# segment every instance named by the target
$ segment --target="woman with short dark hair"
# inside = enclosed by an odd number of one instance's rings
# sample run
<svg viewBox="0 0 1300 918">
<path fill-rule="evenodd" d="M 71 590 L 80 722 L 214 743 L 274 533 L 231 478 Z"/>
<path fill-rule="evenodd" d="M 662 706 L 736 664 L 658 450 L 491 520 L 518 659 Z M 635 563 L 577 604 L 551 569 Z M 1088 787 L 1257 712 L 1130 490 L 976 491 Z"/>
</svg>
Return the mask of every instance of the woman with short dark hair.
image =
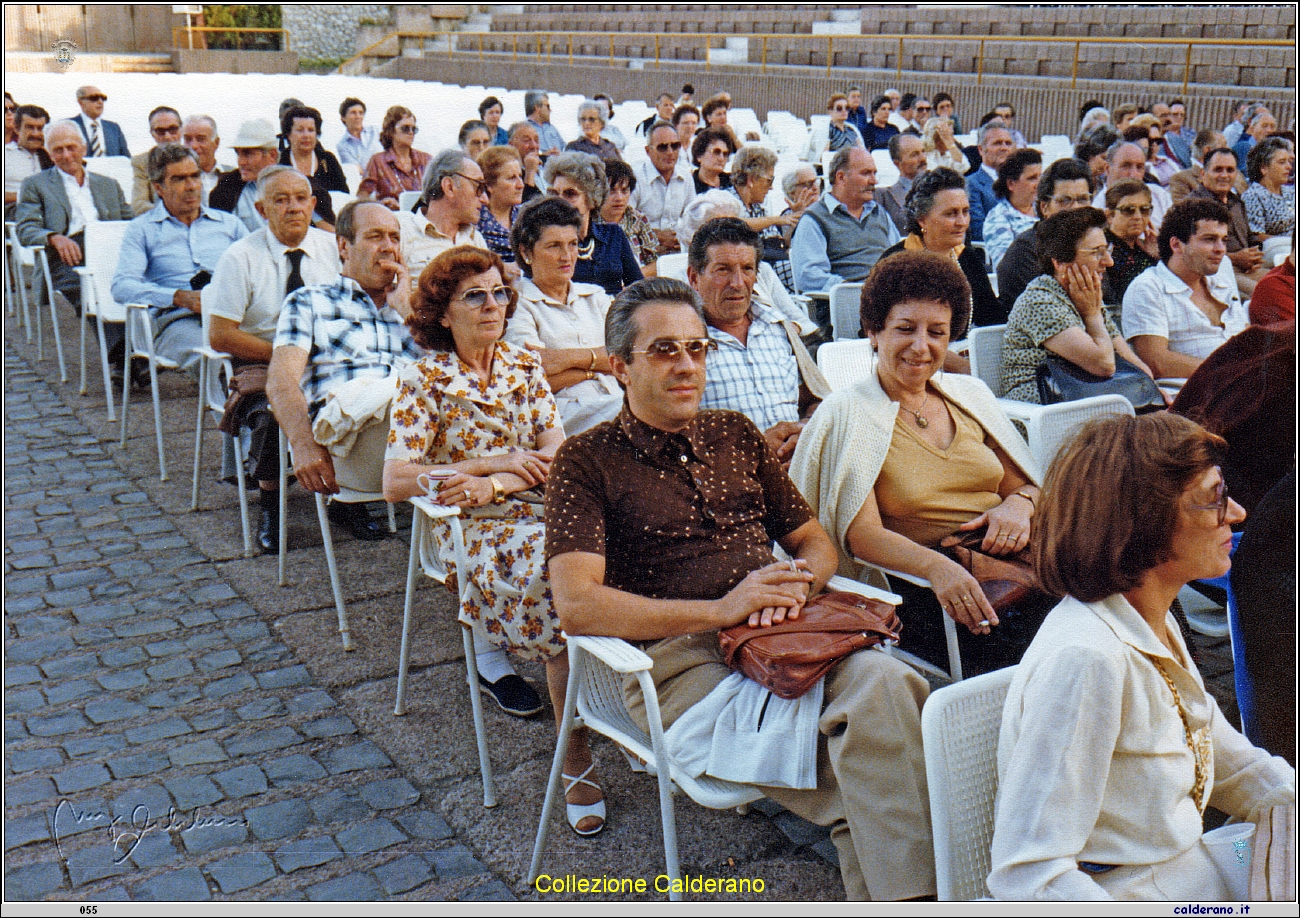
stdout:
<svg viewBox="0 0 1300 918">
<path fill-rule="evenodd" d="M 281 152 L 279 164 L 291 166 L 327 191 L 350 192 L 338 159 L 321 145 L 318 139 L 323 118 L 317 109 L 304 106 L 295 106 L 286 110 L 281 120 L 281 132 L 288 140 L 288 147 Z"/>
<path fill-rule="evenodd" d="M 1250 869 L 1251 899 L 1294 897 L 1295 856 L 1290 849 L 1295 806 L 1295 769 L 1252 745 L 1229 724 L 1206 688 L 1170 610 L 1179 590 L 1190 581 L 1224 576 L 1231 566 L 1232 528 L 1246 513 L 1227 495 L 1217 461 L 1224 442 L 1185 418 L 1159 413 L 1135 417 L 1111 416 L 1088 423 L 1059 453 L 1047 476 L 1032 542 L 1035 567 L 1046 588 L 1067 597 L 1049 614 L 1012 679 L 1004 707 L 998 749 L 998 793 L 988 888 L 998 899 L 1152 899 L 1192 901 L 1235 898 L 1202 840 L 1203 815 L 1209 805 L 1235 819 L 1258 823 Z"/>
<path fill-rule="evenodd" d="M 1040 263 L 1044 273 L 1029 284 L 1013 306 L 1003 337 L 1002 396 L 1035 404 L 1040 402 L 1036 379 L 1037 368 L 1053 353 L 1095 376 L 1109 379 L 1115 374 L 1117 354 L 1151 376 L 1149 369 L 1132 350 L 1102 303 L 1102 283 L 1105 272 L 1112 264 L 1104 214 L 1092 207 L 1053 214 L 1038 227 Z"/>
<path fill-rule="evenodd" d="M 726 171 L 728 159 L 736 152 L 737 146 L 730 132 L 713 127 L 707 127 L 696 134 L 691 146 L 691 155 L 697 166 L 693 174 L 695 193 L 702 194 L 713 189 L 725 189 L 731 186 L 731 177 Z"/>
<path fill-rule="evenodd" d="M 503 114 L 503 105 L 500 99 L 494 96 L 488 96 L 480 103 L 479 110 L 480 117 L 493 133 L 492 145 L 506 145 L 509 139 L 507 131 L 499 125 Z"/>
<path fill-rule="evenodd" d="M 577 210 L 582 220 L 578 260 L 573 275 L 573 280 L 599 285 L 612 297 L 628 285 L 642 279 L 643 275 L 628 238 L 619 226 L 603 222 L 600 216 L 608 191 L 605 166 L 599 158 L 582 152 L 567 152 L 549 157 L 544 172 L 544 177 L 553 194 L 562 198 Z"/>
<path fill-rule="evenodd" d="M 544 558 L 544 524 L 537 493 L 564 438 L 554 400 L 536 355 L 501 341 L 516 304 L 516 292 L 503 283 L 503 264 L 496 255 L 473 246 L 458 246 L 439 255 L 421 272 L 407 323 L 415 339 L 429 354 L 399 373 L 384 472 L 384 498 L 393 503 L 429 493 L 434 502 L 461 510 L 469 570 L 459 570 L 447 522 L 435 521 L 431 536 L 453 592 L 462 577 L 468 581 L 467 597 L 460 607 L 460 621 L 467 627 L 480 620 L 496 643 L 527 659 L 544 661 L 557 723 L 563 712 L 568 670 L 564 638 L 552 602 Z M 569 807 L 569 822 L 580 835 L 592 835 L 603 829 L 605 811 L 599 788 L 588 776 L 593 768 L 585 733 L 578 732 L 566 752 L 567 787 L 576 799 Z"/>
<path fill-rule="evenodd" d="M 904 648 L 937 666 L 950 667 L 942 614 L 956 620 L 963 674 L 971 675 L 1017 663 L 1048 607 L 1044 602 L 1025 603 L 998 616 L 976 578 L 946 551 L 965 537 L 982 532 L 981 550 L 992 555 L 1014 555 L 1027 546 L 1038 496 L 1036 461 L 986 385 L 973 376 L 941 372 L 950 340 L 964 335 L 970 315 L 970 288 L 960 268 L 950 258 L 932 253 L 904 251 L 881 259 L 863 284 L 860 320 L 876 354 L 870 371 L 857 383 L 831 393 L 809 420 L 794 452 L 790 475 L 838 547 L 841 574 L 856 576 L 862 561 L 930 581 L 928 590 L 896 580 L 893 587 L 903 594 Z"/>
<path fill-rule="evenodd" d="M 1042 174 L 1042 155 L 1037 150 L 1027 148 L 1014 151 L 998 170 L 998 177 L 993 186 L 994 193 L 1000 200 L 986 215 L 983 231 L 983 243 L 991 267 L 995 270 L 1015 237 L 1035 224 L 1038 218 L 1035 206 L 1037 187 Z"/>
<path fill-rule="evenodd" d="M 628 238 L 645 277 L 655 276 L 659 249 L 658 239 L 647 218 L 638 210 L 630 206 L 630 199 L 637 183 L 635 171 L 621 159 L 606 163 L 606 175 L 608 190 L 601 212 L 603 221 L 620 227 Z"/>
<path fill-rule="evenodd" d="M 376 200 L 393 210 L 398 210 L 400 194 L 404 191 L 422 191 L 423 173 L 433 158 L 429 154 L 414 148 L 413 144 L 419 129 L 414 114 L 403 106 L 392 106 L 386 111 L 379 138 L 384 151 L 371 157 L 363 179 L 358 187 L 357 196 L 360 201 Z"/>
</svg>

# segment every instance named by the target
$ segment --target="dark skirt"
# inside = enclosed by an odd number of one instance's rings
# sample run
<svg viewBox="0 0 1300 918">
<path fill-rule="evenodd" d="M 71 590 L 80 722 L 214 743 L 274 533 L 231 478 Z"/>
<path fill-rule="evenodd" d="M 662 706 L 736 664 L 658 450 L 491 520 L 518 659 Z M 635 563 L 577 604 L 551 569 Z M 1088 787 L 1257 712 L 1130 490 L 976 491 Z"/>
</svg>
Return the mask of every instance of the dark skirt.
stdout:
<svg viewBox="0 0 1300 918">
<path fill-rule="evenodd" d="M 957 624 L 958 644 L 964 679 L 1018 664 L 1048 613 L 1059 600 L 1043 595 L 999 613 L 999 624 L 987 635 L 973 634 L 961 623 Z M 904 599 L 897 613 L 903 624 L 899 647 L 946 671 L 950 671 L 943 619 L 945 615 L 933 591 L 894 577 L 890 587 Z"/>
</svg>

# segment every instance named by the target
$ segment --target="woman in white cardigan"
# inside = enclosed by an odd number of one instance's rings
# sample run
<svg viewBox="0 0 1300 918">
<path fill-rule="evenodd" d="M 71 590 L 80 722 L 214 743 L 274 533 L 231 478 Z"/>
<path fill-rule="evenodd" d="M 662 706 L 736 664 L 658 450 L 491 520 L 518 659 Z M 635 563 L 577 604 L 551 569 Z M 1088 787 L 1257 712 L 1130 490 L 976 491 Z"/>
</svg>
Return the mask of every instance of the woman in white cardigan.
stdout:
<svg viewBox="0 0 1300 918">
<path fill-rule="evenodd" d="M 1228 497 L 1216 460 L 1224 442 L 1183 417 L 1162 413 L 1135 417 L 1112 416 L 1090 423 L 1060 452 L 1048 475 L 1033 544 L 1036 569 L 1047 588 L 1067 596 L 1048 616 L 1013 678 L 1004 707 L 998 747 L 999 784 L 988 888 L 999 899 L 1159 899 L 1181 901 L 1236 899 L 1201 839 L 1206 806 L 1257 825 L 1249 881 L 1249 899 L 1295 898 L 1295 861 L 1291 838 L 1295 815 L 1295 771 L 1284 760 L 1255 747 L 1228 723 L 1202 682 L 1169 608 L 1188 581 L 1222 576 L 1231 567 L 1232 527 L 1246 518 L 1243 509 Z"/>
<path fill-rule="evenodd" d="M 1047 608 L 1025 609 L 1001 622 L 974 577 L 943 551 L 967 533 L 983 530 L 982 551 L 997 555 L 1016 554 L 1028 544 L 1038 492 L 1038 469 L 1025 444 L 982 381 L 969 376 L 940 373 L 950 339 L 964 333 L 970 314 L 970 290 L 963 273 L 950 259 L 928 253 L 900 252 L 879 262 L 863 286 L 862 323 L 876 351 L 873 372 L 855 386 L 833 393 L 817 410 L 800 437 L 789 474 L 838 545 L 841 574 L 857 576 L 862 561 L 927 579 L 933 586 L 925 591 L 894 583 L 904 594 L 902 647 L 942 667 L 948 662 L 939 609 L 959 623 L 963 671 L 974 674 L 1015 663 L 1028 645 Z"/>
</svg>

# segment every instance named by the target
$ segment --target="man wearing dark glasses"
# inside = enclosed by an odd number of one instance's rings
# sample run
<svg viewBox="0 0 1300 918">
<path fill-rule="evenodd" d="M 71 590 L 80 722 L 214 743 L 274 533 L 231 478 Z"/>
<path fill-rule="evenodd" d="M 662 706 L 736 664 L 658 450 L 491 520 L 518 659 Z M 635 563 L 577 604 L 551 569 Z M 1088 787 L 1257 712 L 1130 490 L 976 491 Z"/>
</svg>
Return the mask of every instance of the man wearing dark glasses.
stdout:
<svg viewBox="0 0 1300 918">
<path fill-rule="evenodd" d="M 677 251 L 679 247 L 675 232 L 676 224 L 688 204 L 695 197 L 694 182 L 690 168 L 680 161 L 681 142 L 677 131 L 671 125 L 661 124 L 653 128 L 647 141 L 646 150 L 649 158 L 636 164 L 637 182 L 629 204 L 646 216 L 659 241 L 661 253 Z"/>
<path fill-rule="evenodd" d="M 834 545 L 752 421 L 733 411 L 700 411 L 711 341 L 698 298 L 689 287 L 669 278 L 653 278 L 630 285 L 617 297 L 606 318 L 606 342 L 612 369 L 627 394 L 621 416 L 566 440 L 547 475 L 546 553 L 555 605 L 567 634 L 608 635 L 635 642 L 655 661 L 652 673 L 665 727 L 669 727 L 731 673 L 721 659 L 715 630 L 747 622 L 757 628 L 795 617 L 836 570 Z M 824 701 L 816 727 L 797 737 L 791 724 L 783 736 L 791 749 L 808 740 L 820 765 L 815 788 L 795 790 L 758 779 L 764 793 L 792 811 L 832 830 L 847 899 L 905 899 L 935 894 L 935 885 L 919 713 L 929 689 L 924 679 L 895 659 L 868 649 L 845 657 L 824 679 Z M 630 699 L 630 713 L 646 727 L 640 696 Z M 775 539 L 794 561 L 777 562 L 771 546 Z M 714 748 L 712 756 L 743 755 L 745 750 Z"/>
<path fill-rule="evenodd" d="M 425 266 L 435 257 L 450 248 L 460 245 L 470 245 L 487 250 L 488 245 L 477 227 L 481 206 L 487 202 L 487 186 L 480 167 L 459 148 L 451 148 L 440 153 L 431 161 L 424 175 L 422 195 L 427 205 L 423 212 L 397 214 L 401 225 L 403 257 L 412 277 L 417 278 Z"/>
<path fill-rule="evenodd" d="M 84 86 L 77 89 L 76 98 L 82 113 L 72 119 L 80 129 L 86 141 L 87 156 L 131 156 L 125 137 L 118 123 L 101 118 L 108 96 L 95 86 Z"/>
</svg>

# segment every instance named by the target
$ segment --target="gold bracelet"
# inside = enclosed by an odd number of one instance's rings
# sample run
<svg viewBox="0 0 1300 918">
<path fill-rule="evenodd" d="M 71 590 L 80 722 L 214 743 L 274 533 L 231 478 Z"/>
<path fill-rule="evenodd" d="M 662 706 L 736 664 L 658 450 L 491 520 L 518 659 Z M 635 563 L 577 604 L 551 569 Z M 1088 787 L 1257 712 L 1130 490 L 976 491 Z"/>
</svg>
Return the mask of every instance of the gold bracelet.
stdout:
<svg viewBox="0 0 1300 918">
<path fill-rule="evenodd" d="M 1037 507 L 1035 498 L 1025 490 L 1022 489 L 1015 492 L 1015 496 L 1020 496 L 1030 502 L 1032 508 L 1036 511 Z"/>
<path fill-rule="evenodd" d="M 594 348 L 590 349 L 591 357 L 591 361 L 588 368 L 589 372 L 594 370 L 597 360 L 597 356 Z"/>
<path fill-rule="evenodd" d="M 493 491 L 492 504 L 500 504 L 504 502 L 506 497 L 505 489 L 494 473 L 488 476 L 488 480 L 492 487 Z"/>
</svg>

